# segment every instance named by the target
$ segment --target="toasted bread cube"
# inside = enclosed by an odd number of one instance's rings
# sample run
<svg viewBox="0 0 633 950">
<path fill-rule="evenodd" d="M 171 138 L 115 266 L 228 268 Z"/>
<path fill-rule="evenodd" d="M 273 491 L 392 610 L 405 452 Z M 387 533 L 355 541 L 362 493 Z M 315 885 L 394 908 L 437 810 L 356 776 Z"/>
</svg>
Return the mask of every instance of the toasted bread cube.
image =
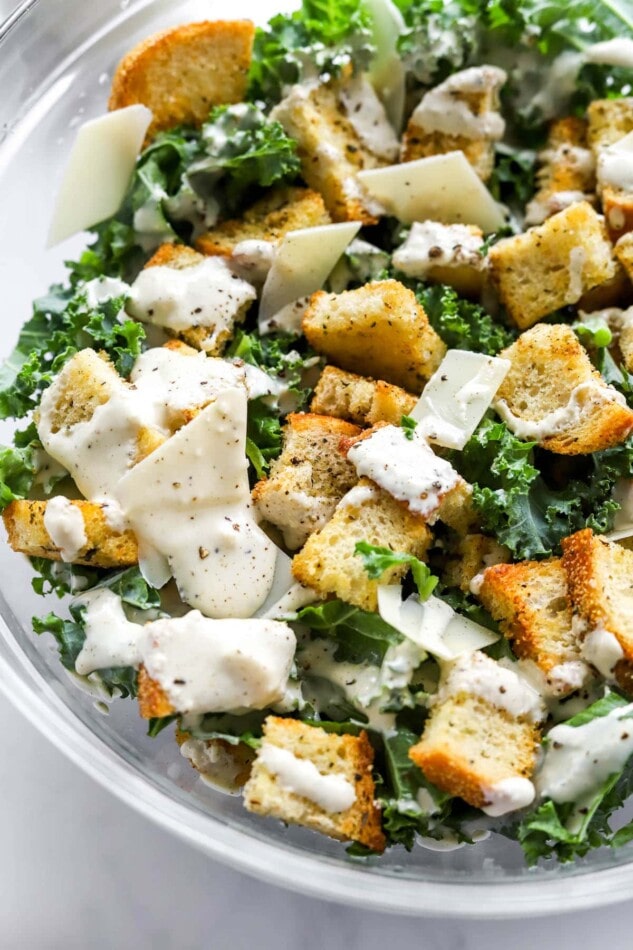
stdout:
<svg viewBox="0 0 633 950">
<path fill-rule="evenodd" d="M 393 265 L 407 276 L 451 286 L 460 294 L 470 297 L 479 297 L 483 289 L 485 277 L 485 256 L 482 252 L 484 241 L 481 229 L 473 225 L 453 224 L 449 225 L 434 221 L 414 222 L 406 240 L 393 254 Z"/>
<path fill-rule="evenodd" d="M 577 302 L 586 291 L 613 278 L 616 273 L 616 266 L 603 222 L 595 211 L 586 201 L 573 204 L 552 216 L 542 226 L 531 228 L 526 232 L 500 241 L 491 248 L 488 256 L 491 276 L 503 303 L 517 326 L 522 329 L 527 328 L 560 307 Z"/>
<path fill-rule="evenodd" d="M 302 546 L 312 532 L 324 526 L 332 515 L 338 502 L 358 482 L 355 468 L 338 449 L 341 437 L 353 438 L 361 432 L 358 427 L 336 418 L 308 413 L 289 415 L 284 428 L 284 441 L 282 454 L 272 465 L 269 477 L 258 482 L 253 491 L 253 499 L 261 516 L 282 531 L 287 548 L 293 550 Z"/>
<path fill-rule="evenodd" d="M 103 505 L 83 500 L 74 500 L 69 503 L 80 511 L 83 519 L 86 542 L 74 558 L 71 563 L 103 568 L 127 567 L 138 563 L 138 548 L 136 538 L 131 531 L 116 532 L 107 522 Z M 62 560 L 60 549 L 54 544 L 44 524 L 47 501 L 15 500 L 7 506 L 2 515 L 10 546 L 15 550 L 30 557 L 39 557 L 57 561 Z"/>
<path fill-rule="evenodd" d="M 458 150 L 462 151 L 481 179 L 486 182 L 492 173 L 494 163 L 494 142 L 502 137 L 505 125 L 499 113 L 499 92 L 507 75 L 497 67 L 484 65 L 454 73 L 445 81 L 425 94 L 411 116 L 403 137 L 402 158 L 404 162 Z"/>
<path fill-rule="evenodd" d="M 222 315 L 222 322 L 227 326 L 208 324 L 193 325 L 175 334 L 192 347 L 214 357 L 221 354 L 232 337 L 234 326 L 244 320 L 256 292 L 246 284 L 240 281 L 241 288 L 253 291 L 233 298 L 233 312 L 229 320 L 226 313 Z M 144 270 L 158 266 L 182 270 L 199 265 L 206 260 L 206 256 L 185 245 L 168 243 L 162 245 L 146 264 Z"/>
<path fill-rule="evenodd" d="M 595 100 L 590 103 L 587 109 L 587 137 L 589 145 L 597 158 L 600 150 L 613 144 L 633 130 L 633 98 L 622 98 Z"/>
<path fill-rule="evenodd" d="M 563 696 L 582 686 L 589 671 L 581 656 L 578 639 L 572 628 L 572 611 L 568 594 L 566 577 L 561 558 L 551 558 L 540 562 L 526 561 L 515 564 L 499 564 L 489 567 L 483 572 L 477 595 L 482 604 L 499 623 L 503 633 L 511 641 L 514 652 L 523 659 L 532 661 L 541 671 L 551 692 Z"/>
<path fill-rule="evenodd" d="M 379 580 L 369 579 L 361 558 L 355 554 L 355 543 L 362 541 L 410 554 L 423 560 L 431 541 L 431 533 L 425 523 L 368 479 L 361 479 L 358 484 L 342 499 L 329 522 L 321 530 L 310 536 L 303 549 L 294 557 L 292 568 L 295 578 L 321 595 L 333 594 L 345 601 L 366 610 L 375 611 L 377 607 L 377 590 L 379 583 L 395 583 L 403 577 L 407 570 L 406 566 L 396 566 L 385 571 Z"/>
<path fill-rule="evenodd" d="M 629 232 L 620 237 L 615 245 L 614 252 L 616 257 L 626 273 L 629 281 L 633 282 L 633 232 Z"/>
<path fill-rule="evenodd" d="M 141 102 L 153 111 L 153 120 L 148 131 L 148 141 L 159 131 L 181 124 L 202 124 L 213 106 L 240 102 L 245 98 L 255 28 L 251 21 L 237 21 L 207 21 L 179 26 L 151 36 L 129 51 L 119 64 L 114 74 L 109 104 L 110 111 Z"/>
<path fill-rule="evenodd" d="M 584 529 L 563 540 L 563 564 L 574 613 L 580 620 L 585 636 L 595 630 L 601 630 L 615 637 L 622 652 L 622 659 L 615 668 L 616 680 L 621 671 L 633 662 L 633 552 L 618 544 L 596 535 L 589 529 Z"/>
<path fill-rule="evenodd" d="M 270 118 L 281 123 L 288 135 L 298 143 L 297 153 L 301 161 L 303 177 L 309 186 L 319 192 L 333 221 L 360 221 L 368 226 L 377 222 L 376 210 L 357 181 L 357 173 L 364 169 L 378 167 L 386 163 L 371 152 L 361 140 L 347 114 L 340 98 L 342 85 L 339 80 L 331 83 L 306 86 L 294 86 L 287 97 L 272 110 Z"/>
<path fill-rule="evenodd" d="M 539 168 L 537 174 L 538 189 L 526 209 L 526 225 L 537 225 L 574 202 L 586 200 L 593 205 L 595 201 L 595 159 L 587 144 L 587 124 L 585 120 L 570 116 L 551 122 L 546 147 L 538 153 Z"/>
<path fill-rule="evenodd" d="M 544 449 L 566 455 L 587 454 L 616 445 L 624 441 L 633 428 L 633 411 L 628 408 L 623 397 L 605 381 L 593 367 L 586 352 L 569 326 L 560 324 L 541 324 L 522 334 L 516 342 L 500 354 L 513 363 L 496 395 L 495 408 L 516 433 L 535 438 Z"/>
<path fill-rule="evenodd" d="M 375 789 L 372 773 L 374 753 L 365 731 L 358 736 L 329 734 L 320 728 L 295 720 L 268 716 L 264 726 L 264 737 L 256 757 L 250 777 L 244 789 L 244 805 L 250 811 L 306 827 L 342 841 L 356 841 L 378 852 L 384 851 L 385 841 L 381 826 L 380 811 L 375 802 Z M 323 804 L 324 785 L 319 786 L 319 775 L 314 774 L 312 782 L 310 773 L 317 771 L 323 777 L 336 777 L 355 793 L 354 802 L 343 810 L 330 811 Z M 300 791 L 313 793 L 314 799 L 294 790 L 292 779 L 284 774 L 288 762 L 291 769 L 310 763 L 311 768 Z M 325 786 L 325 795 L 331 794 Z"/>
<path fill-rule="evenodd" d="M 144 719 L 161 718 L 175 714 L 176 711 L 161 685 L 150 677 L 145 667 L 141 665 L 138 674 L 137 696 L 140 716 Z"/>
<path fill-rule="evenodd" d="M 320 291 L 312 296 L 303 318 L 303 330 L 311 345 L 344 370 L 381 379 L 417 394 L 441 362 L 447 347 L 430 325 L 424 309 L 417 301 L 414 293 L 395 280 L 374 281 L 360 288 L 335 295 Z"/>
<path fill-rule="evenodd" d="M 271 189 L 245 212 L 241 218 L 223 221 L 214 228 L 200 235 L 195 242 L 196 248 L 205 255 L 215 255 L 230 256 L 239 243 L 249 240 L 267 241 L 277 243 L 290 231 L 329 224 L 331 219 L 326 210 L 321 195 L 307 188 L 290 186 L 284 186 Z"/>
<path fill-rule="evenodd" d="M 467 594 L 471 591 L 471 581 L 488 567 L 497 564 L 501 564 L 510 560 L 510 552 L 507 547 L 498 543 L 495 539 L 480 533 L 468 533 L 461 538 L 456 550 L 456 557 L 452 558 L 447 562 L 444 572 L 444 582 L 451 587 L 458 587 Z"/>
<path fill-rule="evenodd" d="M 324 369 L 315 388 L 310 408 L 312 412 L 338 417 L 360 425 L 374 425 L 379 422 L 399 424 L 403 415 L 408 415 L 418 401 L 415 396 L 398 387 L 385 382 L 343 371 L 334 366 L 327 365 Z"/>
<path fill-rule="evenodd" d="M 626 300 L 633 299 L 633 291 L 626 273 L 619 261 L 615 259 L 616 271 L 614 277 L 602 284 L 598 285 L 584 293 L 578 302 L 577 309 L 587 312 L 619 306 Z"/>
<path fill-rule="evenodd" d="M 243 742 L 233 744 L 225 740 L 219 739 L 202 740 L 194 738 L 180 729 L 176 729 L 176 740 L 180 748 L 181 753 L 203 777 L 209 783 L 230 793 L 238 792 L 248 780 L 256 752 Z"/>
<path fill-rule="evenodd" d="M 461 798 L 476 808 L 486 808 L 495 803 L 496 793 L 500 783 L 518 779 L 525 779 L 526 798 L 522 804 L 530 804 L 528 780 L 534 771 L 539 734 L 535 726 L 526 721 L 515 719 L 506 711 L 491 704 L 481 697 L 463 692 L 435 704 L 426 724 L 421 740 L 409 750 L 410 759 L 424 772 L 427 779 L 443 791 Z"/>
</svg>

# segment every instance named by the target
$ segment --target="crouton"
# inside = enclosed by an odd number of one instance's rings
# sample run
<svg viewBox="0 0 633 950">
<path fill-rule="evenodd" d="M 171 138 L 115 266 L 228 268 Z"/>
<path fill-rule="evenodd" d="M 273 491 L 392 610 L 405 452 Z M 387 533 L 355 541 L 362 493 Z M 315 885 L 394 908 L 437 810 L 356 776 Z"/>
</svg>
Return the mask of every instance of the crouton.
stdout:
<svg viewBox="0 0 633 950">
<path fill-rule="evenodd" d="M 416 404 L 417 398 L 404 390 L 383 381 L 361 376 L 341 370 L 334 366 L 327 365 L 324 369 L 315 388 L 310 407 L 310 412 L 333 416 L 361 425 L 373 425 L 379 422 L 399 424 L 403 415 L 408 415 Z"/>
<path fill-rule="evenodd" d="M 396 566 L 385 571 L 379 580 L 369 578 L 361 558 L 355 555 L 355 544 L 361 541 L 424 558 L 431 541 L 431 532 L 423 521 L 368 479 L 361 479 L 358 485 L 345 495 L 337 507 L 330 521 L 320 530 L 309 537 L 304 547 L 293 559 L 292 569 L 296 580 L 323 596 L 333 594 L 345 601 L 366 610 L 375 611 L 377 607 L 377 590 L 379 583 L 396 582 L 406 574 L 407 566 Z"/>
<path fill-rule="evenodd" d="M 621 237 L 616 243 L 614 249 L 615 256 L 625 271 L 629 281 L 633 282 L 633 232 L 630 231 Z"/>
<path fill-rule="evenodd" d="M 254 33 L 254 23 L 245 21 L 209 21 L 182 25 L 151 36 L 130 50 L 119 64 L 114 74 L 108 109 L 113 110 L 140 103 L 152 110 L 153 118 L 146 139 L 152 139 L 158 131 L 182 124 L 202 124 L 213 106 L 242 102 L 246 93 Z"/>
<path fill-rule="evenodd" d="M 126 567 L 138 563 L 138 549 L 135 535 L 130 531 L 116 531 L 107 523 L 103 505 L 83 500 L 74 500 L 69 503 L 82 514 L 86 542 L 71 560 L 75 564 L 104 568 Z M 45 515 L 48 501 L 16 500 L 7 506 L 2 515 L 10 546 L 16 551 L 32 557 L 39 557 L 57 561 L 62 560 L 60 548 L 54 543 L 45 527 Z"/>
<path fill-rule="evenodd" d="M 255 296 L 255 291 L 250 285 L 240 280 L 236 277 L 236 289 L 232 291 L 231 304 L 227 304 L 226 312 L 219 313 L 217 325 L 205 320 L 204 324 L 194 325 L 178 332 L 166 328 L 169 333 L 173 333 L 191 346 L 212 356 L 220 356 L 232 336 L 235 325 L 243 320 Z M 144 270 L 159 266 L 182 270 L 199 265 L 207 260 L 206 256 L 184 245 L 168 243 L 162 245 L 146 264 Z M 147 322 L 152 322 L 135 304 L 133 295 L 127 307 L 130 314 Z M 226 268 L 225 263 L 217 264 L 221 267 Z"/>
<path fill-rule="evenodd" d="M 446 585 L 450 587 L 458 587 L 467 594 L 471 591 L 471 581 L 489 566 L 504 563 L 510 560 L 510 552 L 507 547 L 498 543 L 495 539 L 480 533 L 468 533 L 462 537 L 456 547 L 455 556 L 450 558 L 445 567 L 443 578 Z"/>
<path fill-rule="evenodd" d="M 363 191 L 355 176 L 363 169 L 377 167 L 386 163 L 371 152 L 361 140 L 349 118 L 340 99 L 341 80 L 323 84 L 301 85 L 293 87 L 289 95 L 272 110 L 270 118 L 281 123 L 287 134 L 297 142 L 297 153 L 301 161 L 303 177 L 309 186 L 319 192 L 333 221 L 361 221 L 364 225 L 376 224 L 377 210 Z"/>
<path fill-rule="evenodd" d="M 245 240 L 262 240 L 278 243 L 290 231 L 329 224 L 331 220 L 325 208 L 321 195 L 304 187 L 284 186 L 272 189 L 245 211 L 241 218 L 223 221 L 212 229 L 200 235 L 195 242 L 197 250 L 206 255 L 230 256 L 237 245 Z"/>
<path fill-rule="evenodd" d="M 312 296 L 303 318 L 303 330 L 310 344 L 331 361 L 345 370 L 381 379 L 415 393 L 420 393 L 425 383 L 439 365 L 446 351 L 446 346 L 430 325 L 424 309 L 417 301 L 414 293 L 395 280 L 374 281 L 360 288 L 333 295 L 320 290 Z"/>
<path fill-rule="evenodd" d="M 633 98 L 622 98 L 595 100 L 590 103 L 587 109 L 587 140 L 597 159 L 600 150 L 613 144 L 633 130 Z"/>
<path fill-rule="evenodd" d="M 478 523 L 478 516 L 472 500 L 472 486 L 460 478 L 455 487 L 443 496 L 438 507 L 436 520 L 444 523 L 460 535 L 465 535 L 476 527 Z"/>
<path fill-rule="evenodd" d="M 613 278 L 616 273 L 616 266 L 603 222 L 587 201 L 575 203 L 547 219 L 543 225 L 531 228 L 526 232 L 500 241 L 491 247 L 488 256 L 491 277 L 509 314 L 519 328 L 526 329 L 561 306 L 576 303 L 586 291 Z"/>
<path fill-rule="evenodd" d="M 551 558 L 540 562 L 526 561 L 515 564 L 498 564 L 484 569 L 476 596 L 499 624 L 503 633 L 511 642 L 516 656 L 533 662 L 543 674 L 550 691 L 562 697 L 582 686 L 589 670 L 582 659 L 578 639 L 572 628 L 572 612 L 568 594 L 566 577 L 561 558 Z"/>
<path fill-rule="evenodd" d="M 375 851 L 382 852 L 386 842 L 381 826 L 380 812 L 375 800 L 375 789 L 372 773 L 374 754 L 365 731 L 358 736 L 331 734 L 320 728 L 295 720 L 269 716 L 265 721 L 263 743 L 257 753 L 250 777 L 244 789 L 244 805 L 250 811 L 306 827 L 342 841 L 356 841 Z M 336 811 L 341 786 L 344 794 L 354 792 L 353 803 Z M 339 779 L 334 792 L 329 785 L 317 775 Z M 298 775 L 301 789 L 294 791 Z M 285 768 L 293 772 L 286 778 L 284 772 Z M 334 800 L 326 801 L 333 794 Z"/>
<path fill-rule="evenodd" d="M 625 270 L 618 260 L 614 257 L 615 269 L 615 275 L 607 281 L 592 288 L 584 293 L 578 302 L 577 308 L 586 312 L 598 310 L 621 305 L 624 301 L 633 300 L 633 288 L 630 283 Z"/>
<path fill-rule="evenodd" d="M 451 286 L 461 294 L 470 297 L 479 297 L 484 286 L 485 270 L 485 256 L 482 252 L 484 242 L 482 230 L 474 225 L 453 224 L 449 225 L 434 221 L 414 222 L 406 240 L 393 254 L 393 266 L 407 276 Z"/>
<path fill-rule="evenodd" d="M 312 532 L 324 526 L 332 515 L 337 504 L 346 492 L 356 484 L 357 476 L 354 467 L 337 448 L 341 437 L 355 437 L 361 431 L 357 426 L 329 416 L 305 413 L 288 415 L 284 430 L 284 441 L 282 454 L 272 465 L 269 477 L 258 482 L 253 491 L 253 498 L 261 517 L 281 530 L 287 547 L 292 550 L 301 547 Z"/>
<path fill-rule="evenodd" d="M 531 695 L 538 695 L 523 683 L 513 671 L 504 668 L 482 653 L 476 653 L 469 657 L 462 658 L 452 665 L 445 682 L 440 688 L 420 741 L 409 750 L 409 756 L 431 782 L 444 791 L 462 798 L 472 805 L 498 815 L 529 804 L 534 796 L 534 790 L 528 781 L 517 783 L 517 779 L 528 780 L 534 770 L 539 734 L 533 720 L 543 715 Z M 504 807 L 503 788 L 508 779 L 514 780 L 515 789 L 520 789 L 524 800 L 504 803 L 513 807 Z M 523 715 L 515 715 L 504 699 L 512 693 L 524 710 Z M 487 697 L 495 687 L 500 701 L 494 703 Z M 478 689 L 478 682 L 486 682 L 491 689 Z"/>
<path fill-rule="evenodd" d="M 176 712 L 167 695 L 160 684 L 151 678 L 144 666 L 141 665 L 138 674 L 137 696 L 140 716 L 144 719 L 161 718 L 172 715 Z"/>
<path fill-rule="evenodd" d="M 430 156 L 461 150 L 482 180 L 487 181 L 492 172 L 494 164 L 494 142 L 503 136 L 504 123 L 499 113 L 499 91 L 506 79 L 506 74 L 496 67 L 484 65 L 454 73 L 443 82 L 425 94 L 411 116 L 403 137 L 401 160 L 405 162 Z"/>
<path fill-rule="evenodd" d="M 255 751 L 242 742 L 234 744 L 221 739 L 204 740 L 193 738 L 186 732 L 176 728 L 176 739 L 182 754 L 199 773 L 211 784 L 231 793 L 239 791 L 248 779 L 255 756 Z"/>
<path fill-rule="evenodd" d="M 622 657 L 614 669 L 615 678 L 620 680 L 621 675 L 630 680 L 630 671 L 633 660 L 633 552 L 618 544 L 596 535 L 589 529 L 584 529 L 563 540 L 563 564 L 574 613 L 580 622 L 578 628 L 585 639 L 594 631 L 600 631 L 611 635 L 618 642 Z"/>
<path fill-rule="evenodd" d="M 569 326 L 560 324 L 541 324 L 522 334 L 517 341 L 500 355 L 511 361 L 512 365 L 497 393 L 494 407 L 517 435 L 537 441 L 546 450 L 565 455 L 587 454 L 616 445 L 624 441 L 633 428 L 633 412 L 619 393 L 606 383 L 592 365 L 586 352 Z"/>
<path fill-rule="evenodd" d="M 551 122 L 546 147 L 538 153 L 539 168 L 536 176 L 538 189 L 526 209 L 525 225 L 537 225 L 574 202 L 586 200 L 593 205 L 595 201 L 595 159 L 587 144 L 587 124 L 585 120 L 570 116 Z"/>
</svg>

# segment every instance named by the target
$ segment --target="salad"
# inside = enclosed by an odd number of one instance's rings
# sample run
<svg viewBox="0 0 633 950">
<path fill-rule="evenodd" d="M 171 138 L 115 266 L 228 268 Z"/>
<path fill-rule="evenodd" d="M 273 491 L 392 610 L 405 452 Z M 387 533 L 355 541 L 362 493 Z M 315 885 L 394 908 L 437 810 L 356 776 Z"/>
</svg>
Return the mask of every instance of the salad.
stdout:
<svg viewBox="0 0 633 950">
<path fill-rule="evenodd" d="M 10 546 L 32 560 L 34 589 L 48 601 L 33 631 L 55 637 L 63 667 L 113 699 L 135 700 L 152 738 L 167 728 L 202 778 L 243 798 L 246 809 L 340 839 L 357 860 L 397 846 L 455 849 L 499 833 L 520 843 L 527 861 L 581 859 L 590 849 L 630 842 L 633 828 L 619 813 L 633 786 L 633 13 L 624 0 L 569 4 L 492 0 L 304 0 L 300 9 L 257 29 L 247 21 L 188 24 L 149 38 L 127 54 L 114 73 L 108 113 L 79 130 L 51 221 L 51 242 L 88 229 L 92 241 L 61 282 L 38 300 L 0 374 L 0 418 L 19 420 L 12 445 L 0 449 L 0 504 Z"/>
</svg>

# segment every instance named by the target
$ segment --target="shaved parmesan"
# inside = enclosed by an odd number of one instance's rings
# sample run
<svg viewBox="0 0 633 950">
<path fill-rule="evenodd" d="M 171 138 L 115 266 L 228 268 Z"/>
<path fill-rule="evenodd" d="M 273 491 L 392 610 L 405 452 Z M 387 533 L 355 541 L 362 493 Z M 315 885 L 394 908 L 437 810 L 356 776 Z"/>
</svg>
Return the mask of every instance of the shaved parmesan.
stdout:
<svg viewBox="0 0 633 950">
<path fill-rule="evenodd" d="M 437 370 L 428 382 L 420 398 L 410 414 L 419 424 L 419 430 L 428 440 L 448 448 L 462 450 L 490 406 L 501 383 L 510 369 L 512 363 L 508 360 L 460 350 L 449 350 Z"/>
<path fill-rule="evenodd" d="M 370 195 L 384 205 L 388 212 L 404 223 L 432 220 L 447 224 L 458 223 L 478 225 L 487 234 L 503 227 L 506 222 L 502 208 L 493 198 L 461 151 L 456 151 L 409 162 L 358 172 L 358 180 Z"/>
<path fill-rule="evenodd" d="M 67 163 L 55 203 L 48 239 L 49 247 L 114 215 L 123 201 L 135 164 L 152 117 L 152 112 L 141 104 L 117 110 L 84 124 L 79 130 Z"/>
<path fill-rule="evenodd" d="M 372 29 L 375 52 L 369 68 L 369 77 L 376 91 L 382 100 L 389 119 L 396 130 L 400 131 L 403 120 L 405 100 L 405 69 L 397 50 L 398 39 L 405 29 L 405 23 L 401 13 L 392 0 L 365 0 L 365 5 L 372 17 Z"/>
<path fill-rule="evenodd" d="M 325 225 L 288 232 L 278 248 L 263 288 L 260 306 L 259 325 L 260 332 L 265 333 L 272 331 L 275 316 L 286 307 L 320 289 L 350 242 L 357 234 L 361 226 L 360 222 L 346 222 L 341 224 Z"/>
<path fill-rule="evenodd" d="M 379 613 L 382 619 L 426 651 L 440 659 L 451 660 L 463 655 L 472 653 L 497 641 L 498 636 L 485 628 L 459 615 L 445 602 L 432 596 L 422 603 L 413 595 L 402 602 L 402 589 L 400 585 L 379 585 L 378 590 L 378 603 Z"/>
</svg>

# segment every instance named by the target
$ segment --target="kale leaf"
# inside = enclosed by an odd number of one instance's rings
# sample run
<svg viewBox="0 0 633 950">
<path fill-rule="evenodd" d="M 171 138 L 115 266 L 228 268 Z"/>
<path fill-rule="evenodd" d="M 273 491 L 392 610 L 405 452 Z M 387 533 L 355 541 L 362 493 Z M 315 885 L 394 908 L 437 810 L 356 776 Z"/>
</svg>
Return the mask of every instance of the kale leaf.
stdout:
<svg viewBox="0 0 633 950">
<path fill-rule="evenodd" d="M 442 285 L 425 286 L 417 285 L 416 296 L 424 308 L 430 323 L 449 348 L 455 348 L 468 350 L 489 355 L 496 355 L 499 351 L 512 343 L 516 336 L 515 332 L 494 321 L 492 317 L 479 305 L 460 297 L 453 288 Z"/>
<path fill-rule="evenodd" d="M 33 482 L 34 470 L 31 446 L 23 448 L 11 447 L 0 447 L 0 511 L 4 510 L 8 504 L 14 500 L 23 498 L 27 496 Z"/>
<path fill-rule="evenodd" d="M 403 641 L 402 635 L 387 623 L 376 613 L 365 611 L 339 600 L 333 600 L 317 605 L 312 605 L 301 609 L 297 614 L 297 622 L 309 627 L 317 636 L 331 638 L 337 646 L 334 657 L 337 661 L 358 664 L 367 663 L 377 665 L 381 665 L 388 648 Z"/>
<path fill-rule="evenodd" d="M 425 601 L 430 597 L 438 582 L 438 578 L 432 575 L 428 566 L 412 555 L 396 552 L 388 548 L 372 545 L 364 541 L 356 543 L 354 553 L 362 558 L 366 572 L 371 579 L 379 579 L 385 571 L 394 566 L 405 565 L 410 568 L 420 601 Z"/>
<path fill-rule="evenodd" d="M 394 1 L 402 13 L 406 28 L 399 40 L 398 49 L 406 69 L 417 82 L 427 86 L 437 84 L 459 69 L 463 68 L 477 47 L 477 18 L 480 14 L 478 0 L 398 0 Z"/>
</svg>

